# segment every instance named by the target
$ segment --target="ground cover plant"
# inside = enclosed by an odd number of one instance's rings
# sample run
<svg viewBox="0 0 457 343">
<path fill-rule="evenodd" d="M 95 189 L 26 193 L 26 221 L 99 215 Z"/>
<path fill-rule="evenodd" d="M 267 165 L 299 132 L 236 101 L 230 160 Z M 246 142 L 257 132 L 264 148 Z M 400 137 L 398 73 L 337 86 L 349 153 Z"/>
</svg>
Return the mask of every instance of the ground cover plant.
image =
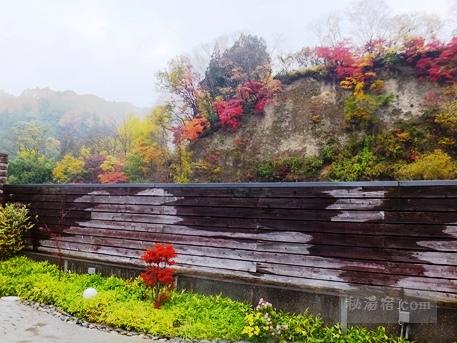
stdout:
<svg viewBox="0 0 457 343">
<path fill-rule="evenodd" d="M 15 257 L 0 262 L 0 296 L 16 295 L 27 300 L 53 305 L 79 318 L 115 327 L 169 337 L 181 337 L 191 339 L 219 339 L 236 340 L 245 339 L 257 342 L 368 342 L 405 342 L 399 339 L 388 336 L 383 328 L 373 331 L 361 328 L 351 328 L 345 335 L 338 326 L 325 326 L 320 318 L 308 314 L 294 315 L 278 311 L 266 302 L 262 302 L 254 309 L 247 304 L 219 296 L 206 296 L 180 291 L 170 291 L 169 300 L 157 310 L 151 303 L 148 287 L 141 279 L 125 280 L 115 277 L 103 277 L 99 275 L 82 275 L 69 272 L 64 274 L 57 266 L 44 262 L 37 262 L 24 257 Z M 82 294 L 87 287 L 95 287 L 98 291 L 97 297 L 84 300 Z"/>
</svg>

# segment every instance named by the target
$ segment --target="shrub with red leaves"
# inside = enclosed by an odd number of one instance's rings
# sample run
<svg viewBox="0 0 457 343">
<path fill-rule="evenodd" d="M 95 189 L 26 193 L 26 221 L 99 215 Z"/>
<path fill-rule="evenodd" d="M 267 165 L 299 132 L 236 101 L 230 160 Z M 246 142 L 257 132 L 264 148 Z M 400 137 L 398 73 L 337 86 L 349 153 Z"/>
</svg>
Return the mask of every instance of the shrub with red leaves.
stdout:
<svg viewBox="0 0 457 343">
<path fill-rule="evenodd" d="M 214 107 L 218 116 L 222 126 L 228 126 L 234 130 L 238 129 L 240 118 L 244 113 L 254 113 L 259 114 L 264 112 L 265 108 L 272 100 L 274 95 L 280 88 L 280 82 L 276 80 L 262 81 L 250 80 L 247 81 L 237 88 L 236 95 L 228 100 L 217 99 L 214 103 Z"/>
<path fill-rule="evenodd" d="M 235 97 L 228 100 L 217 100 L 214 102 L 214 106 L 218 115 L 221 125 L 230 127 L 234 130 L 238 128 L 240 118 L 243 114 L 243 103 L 242 99 L 238 97 Z"/>
<path fill-rule="evenodd" d="M 163 303 L 169 298 L 170 292 L 173 287 L 175 278 L 174 275 L 174 270 L 169 267 L 175 264 L 174 258 L 177 256 L 176 252 L 172 245 L 168 244 L 163 244 L 157 243 L 147 250 L 145 252 L 140 258 L 147 264 L 147 269 L 139 275 L 144 283 L 152 289 L 153 304 L 154 308 L 160 308 Z"/>
<path fill-rule="evenodd" d="M 457 79 L 457 37 L 454 37 L 451 41 L 446 44 L 438 41 L 434 41 L 427 43 L 421 38 L 415 39 L 410 41 L 405 44 L 405 54 L 407 62 L 415 66 L 420 76 L 421 75 L 427 77 L 433 82 L 448 83 L 455 83 Z"/>
<path fill-rule="evenodd" d="M 354 56 L 350 48 L 342 44 L 332 47 L 317 47 L 315 50 L 316 56 L 325 64 L 327 68 L 335 68 L 335 69 L 339 66 L 352 66 L 355 62 Z"/>
<path fill-rule="evenodd" d="M 276 90 L 277 86 L 276 84 L 272 85 L 272 86 L 265 82 L 251 80 L 246 82 L 238 88 L 237 92 L 238 96 L 242 99 L 246 107 L 252 107 L 255 113 L 263 113 L 267 104 L 271 101 Z"/>
<path fill-rule="evenodd" d="M 105 172 L 99 175 L 98 177 L 100 182 L 104 184 L 113 184 L 126 183 L 130 182 L 126 174 L 122 171 L 108 171 L 110 172 Z"/>
</svg>

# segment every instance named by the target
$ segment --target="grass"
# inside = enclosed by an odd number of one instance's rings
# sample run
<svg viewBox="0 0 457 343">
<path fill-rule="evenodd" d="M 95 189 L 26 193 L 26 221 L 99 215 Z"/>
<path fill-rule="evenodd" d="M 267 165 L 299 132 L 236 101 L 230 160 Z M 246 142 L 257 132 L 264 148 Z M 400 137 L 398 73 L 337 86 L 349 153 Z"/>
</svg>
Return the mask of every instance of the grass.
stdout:
<svg viewBox="0 0 457 343">
<path fill-rule="evenodd" d="M 214 339 L 239 340 L 244 338 L 242 332 L 246 324 L 246 316 L 255 314 L 255 310 L 247 304 L 219 296 L 205 296 L 187 292 L 174 291 L 170 300 L 158 310 L 153 308 L 148 294 L 148 290 L 139 279 L 127 280 L 116 277 L 103 277 L 99 275 L 78 274 L 61 272 L 57 266 L 44 262 L 37 262 L 24 257 L 16 257 L 0 262 L 0 296 L 15 295 L 28 300 L 55 306 L 68 313 L 85 320 L 115 327 L 167 337 L 178 337 L 190 339 Z M 361 328 L 352 328 L 344 335 L 339 326 L 325 326 L 320 318 L 307 314 L 295 315 L 277 311 L 275 315 L 281 324 L 288 324 L 287 339 L 278 341 L 351 343 L 356 342 L 400 342 L 395 338 L 389 337 L 382 328 L 372 331 Z M 87 287 L 94 287 L 99 292 L 94 299 L 84 300 L 81 295 Z M 259 342 L 274 342 L 265 335 L 260 339 L 253 336 L 252 340 Z"/>
<path fill-rule="evenodd" d="M 45 262 L 36 262 L 24 257 L 16 257 L 0 263 L 0 296 L 16 295 L 24 299 L 55 306 L 79 318 L 116 327 L 168 337 L 177 337 L 199 339 L 239 339 L 244 325 L 244 316 L 249 309 L 249 305 L 219 296 L 204 296 L 186 292 L 173 292 L 171 300 L 159 310 L 153 308 L 148 298 L 148 291 L 139 280 L 125 280 L 115 277 L 104 277 L 97 275 L 66 273 L 60 272 L 56 266 Z M 95 287 L 98 291 L 98 295 L 94 299 L 86 300 L 82 299 L 82 292 L 88 287 Z"/>
</svg>

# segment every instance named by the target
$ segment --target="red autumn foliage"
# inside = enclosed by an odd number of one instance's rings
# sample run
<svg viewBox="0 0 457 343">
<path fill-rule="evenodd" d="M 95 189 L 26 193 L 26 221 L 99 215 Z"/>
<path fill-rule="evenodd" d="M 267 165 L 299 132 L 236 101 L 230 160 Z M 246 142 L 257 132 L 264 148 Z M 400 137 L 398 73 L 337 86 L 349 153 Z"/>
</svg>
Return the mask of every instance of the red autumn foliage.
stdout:
<svg viewBox="0 0 457 343">
<path fill-rule="evenodd" d="M 321 59 L 327 70 L 335 75 L 337 80 L 349 80 L 359 82 L 363 82 L 370 81 L 375 75 L 373 68 L 373 59 L 368 56 L 372 55 L 360 55 L 342 43 L 334 47 L 316 47 L 315 52 L 316 56 Z M 363 48 L 367 50 L 376 50 L 376 53 L 380 53 L 381 49 L 378 45 L 382 44 L 381 41 L 375 41 L 370 45 Z"/>
<path fill-rule="evenodd" d="M 336 68 L 339 66 L 350 66 L 355 63 L 354 57 L 352 52 L 350 48 L 341 43 L 336 46 L 332 47 L 318 47 L 315 49 L 315 53 L 318 58 L 323 60 L 323 63 L 328 67 L 332 68 Z"/>
<path fill-rule="evenodd" d="M 427 77 L 433 82 L 448 83 L 454 83 L 457 79 L 457 37 L 454 37 L 449 43 L 445 44 L 438 41 L 434 41 L 427 43 L 421 38 L 415 39 L 410 41 L 405 44 L 405 54 L 407 62 L 414 65 L 420 75 Z"/>
<path fill-rule="evenodd" d="M 242 99 L 245 104 L 252 102 L 254 105 L 254 111 L 257 113 L 263 113 L 266 106 L 271 100 L 273 97 L 275 89 L 273 89 L 265 82 L 249 80 L 251 81 L 248 81 L 238 88 L 237 92 L 238 96 Z"/>
<path fill-rule="evenodd" d="M 140 258 L 147 264 L 147 268 L 140 276 L 144 283 L 152 289 L 153 302 L 154 308 L 160 308 L 163 303 L 169 298 L 170 291 L 173 287 L 175 278 L 174 275 L 174 270 L 169 267 L 175 264 L 174 258 L 177 256 L 176 252 L 172 245 L 168 244 L 163 244 L 157 243 L 147 250 L 145 252 Z"/>
<path fill-rule="evenodd" d="M 265 108 L 271 101 L 274 95 L 280 89 L 280 83 L 277 81 L 260 81 L 250 80 L 239 86 L 235 96 L 227 100 L 218 99 L 213 104 L 222 126 L 228 126 L 234 130 L 238 128 L 240 117 L 245 113 L 249 113 L 253 112 L 259 114 L 264 112 Z"/>
<path fill-rule="evenodd" d="M 99 180 L 101 183 L 108 184 L 128 183 L 129 181 L 128 177 L 124 172 L 120 171 L 112 171 L 110 172 L 105 172 L 99 175 Z"/>
<path fill-rule="evenodd" d="M 172 260 L 176 257 L 176 252 L 172 245 L 168 244 L 163 244 L 157 243 L 147 250 L 145 252 L 141 257 L 141 258 L 146 264 L 151 265 L 163 266 L 166 265 L 174 265 L 176 261 Z"/>
<path fill-rule="evenodd" d="M 220 121 L 223 126 L 229 126 L 234 130 L 238 128 L 240 118 L 243 114 L 243 103 L 242 99 L 238 97 L 233 98 L 228 100 L 217 100 L 214 102 L 214 106 L 218 115 Z"/>
</svg>

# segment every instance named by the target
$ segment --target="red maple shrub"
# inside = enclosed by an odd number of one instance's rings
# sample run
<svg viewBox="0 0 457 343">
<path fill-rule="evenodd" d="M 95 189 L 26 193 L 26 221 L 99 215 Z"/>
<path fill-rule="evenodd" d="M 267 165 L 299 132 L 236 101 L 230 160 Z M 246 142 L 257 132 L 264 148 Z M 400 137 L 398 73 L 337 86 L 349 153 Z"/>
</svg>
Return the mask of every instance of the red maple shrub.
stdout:
<svg viewBox="0 0 457 343">
<path fill-rule="evenodd" d="M 426 43 L 423 38 L 418 38 L 410 41 L 405 44 L 405 54 L 407 62 L 415 66 L 419 74 L 419 75 L 427 77 L 433 82 L 448 83 L 454 83 L 457 78 L 457 37 L 455 37 L 445 45 L 439 41 L 434 41 Z"/>
<path fill-rule="evenodd" d="M 341 43 L 336 46 L 332 47 L 317 47 L 315 50 L 316 57 L 321 60 L 327 69 L 331 69 L 336 70 L 340 69 L 339 73 L 343 74 L 342 67 L 347 67 L 352 66 L 355 62 L 354 56 L 350 48 L 343 43 Z"/>
<path fill-rule="evenodd" d="M 175 264 L 174 258 L 177 256 L 176 252 L 172 245 L 157 243 L 145 251 L 145 252 L 140 258 L 146 263 L 147 267 L 145 271 L 140 274 L 141 278 L 146 285 L 151 288 L 154 308 L 160 308 L 163 303 L 169 299 L 171 289 L 173 288 L 175 279 L 174 274 L 174 270 L 169 267 Z"/>
<path fill-rule="evenodd" d="M 265 109 L 266 105 L 270 103 L 273 97 L 275 92 L 278 90 L 279 86 L 277 83 L 269 82 L 271 83 L 266 82 L 250 80 L 245 83 L 239 87 L 237 91 L 238 97 L 242 99 L 244 103 L 245 110 L 249 111 L 253 107 L 254 112 L 258 114 L 263 113 Z"/>
<path fill-rule="evenodd" d="M 266 106 L 272 101 L 273 97 L 279 90 L 281 86 L 280 82 L 276 80 L 268 80 L 264 81 L 248 80 L 237 88 L 235 96 L 227 100 L 217 99 L 213 104 L 219 119 L 222 126 L 228 126 L 235 131 L 239 127 L 241 116 L 244 114 L 262 114 L 264 111 Z"/>
<path fill-rule="evenodd" d="M 227 100 L 223 100 L 219 99 L 214 102 L 214 106 L 215 108 L 222 126 L 228 126 L 234 130 L 238 128 L 240 118 L 243 114 L 243 103 L 242 99 L 237 96 Z"/>
</svg>

